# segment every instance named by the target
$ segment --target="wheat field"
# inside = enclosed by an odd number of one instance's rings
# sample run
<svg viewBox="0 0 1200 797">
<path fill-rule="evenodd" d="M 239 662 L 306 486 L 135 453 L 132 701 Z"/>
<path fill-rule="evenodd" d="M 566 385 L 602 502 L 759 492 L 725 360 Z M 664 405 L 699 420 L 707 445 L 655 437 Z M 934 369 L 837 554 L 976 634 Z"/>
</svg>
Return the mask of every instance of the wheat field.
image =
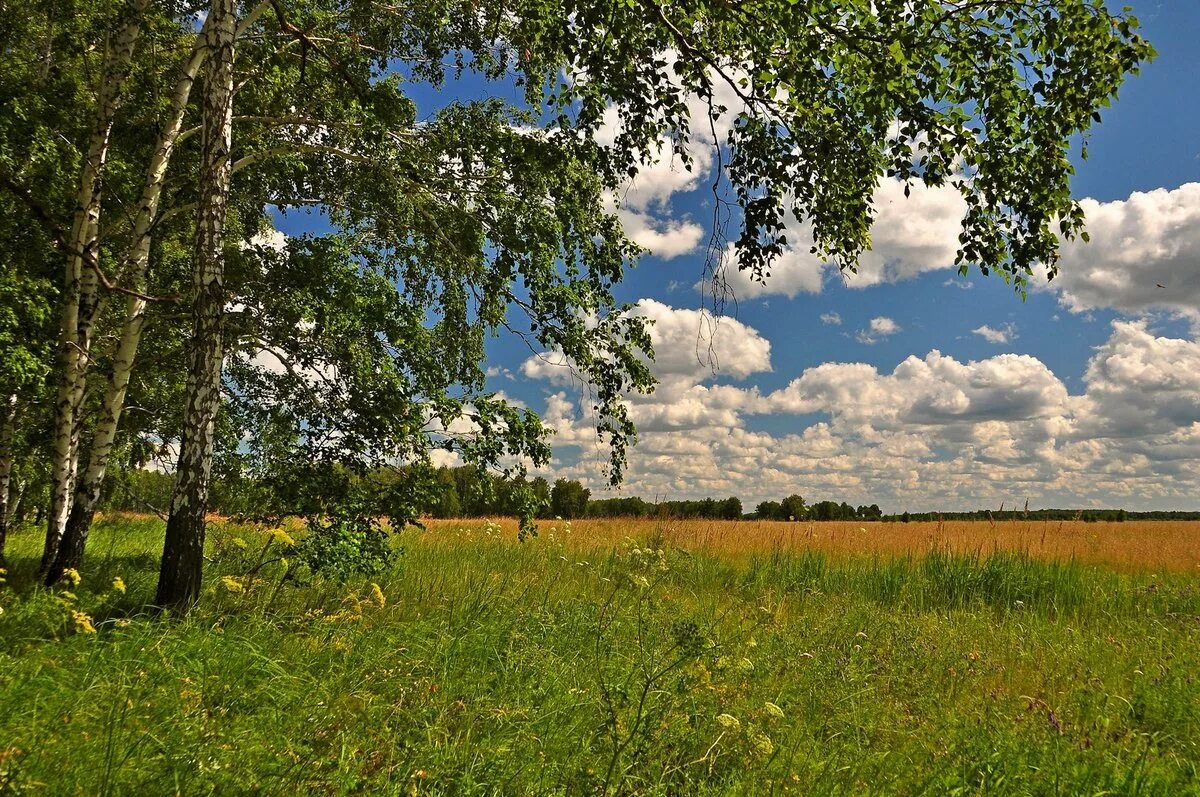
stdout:
<svg viewBox="0 0 1200 797">
<path fill-rule="evenodd" d="M 853 521 L 807 522 L 634 519 L 582 519 L 571 521 L 539 521 L 539 533 L 575 547 L 610 547 L 627 539 L 660 538 L 665 545 L 685 551 L 737 558 L 776 553 L 819 552 L 832 556 L 918 557 L 933 551 L 983 556 L 999 552 L 1020 553 L 1048 561 L 1074 561 L 1129 572 L 1163 571 L 1200 573 L 1200 521 L 1170 521 L 1086 522 L 1078 521 L 971 521 L 866 523 Z M 452 541 L 491 533 L 516 538 L 517 522 L 506 517 L 486 520 L 423 520 L 432 538 Z"/>
</svg>

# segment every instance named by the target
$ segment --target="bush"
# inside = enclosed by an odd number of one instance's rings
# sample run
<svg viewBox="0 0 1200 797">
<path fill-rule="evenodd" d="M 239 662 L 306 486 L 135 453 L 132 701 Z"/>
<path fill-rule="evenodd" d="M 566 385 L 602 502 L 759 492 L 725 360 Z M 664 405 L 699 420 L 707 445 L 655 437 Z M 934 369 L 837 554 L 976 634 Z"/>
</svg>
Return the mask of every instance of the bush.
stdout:
<svg viewBox="0 0 1200 797">
<path fill-rule="evenodd" d="M 398 551 L 391 546 L 390 535 L 375 518 L 362 516 L 334 517 L 328 518 L 310 518 L 308 522 L 308 534 L 296 549 L 297 557 L 314 573 L 343 582 L 355 577 L 374 575 L 386 569 Z"/>
</svg>

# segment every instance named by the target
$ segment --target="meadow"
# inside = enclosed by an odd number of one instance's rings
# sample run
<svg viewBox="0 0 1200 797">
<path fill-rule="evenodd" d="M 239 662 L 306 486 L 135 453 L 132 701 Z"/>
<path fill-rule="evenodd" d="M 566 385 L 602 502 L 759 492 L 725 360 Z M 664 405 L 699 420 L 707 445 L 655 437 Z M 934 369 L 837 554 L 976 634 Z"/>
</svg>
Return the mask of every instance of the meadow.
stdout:
<svg viewBox="0 0 1200 797">
<path fill-rule="evenodd" d="M 220 521 L 210 523 L 206 592 L 198 609 L 181 620 L 144 612 L 153 592 L 163 527 L 158 518 L 108 514 L 97 524 L 81 581 L 48 591 L 32 586 L 41 533 L 24 529 L 10 539 L 7 581 L 0 589 L 0 794 L 1200 794 L 1200 523 L 791 523 L 628 521 L 542 522 L 538 537 L 520 544 L 510 521 L 438 521 L 394 536 L 403 553 L 378 577 L 339 583 L 305 575 L 288 557 L 299 530 L 262 529 Z"/>
</svg>

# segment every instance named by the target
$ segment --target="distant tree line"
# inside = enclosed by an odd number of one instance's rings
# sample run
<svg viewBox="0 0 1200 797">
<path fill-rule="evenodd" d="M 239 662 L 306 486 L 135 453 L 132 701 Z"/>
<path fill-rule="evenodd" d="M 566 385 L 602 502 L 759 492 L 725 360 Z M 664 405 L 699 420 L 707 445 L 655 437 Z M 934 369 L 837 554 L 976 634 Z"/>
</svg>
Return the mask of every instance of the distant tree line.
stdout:
<svg viewBox="0 0 1200 797">
<path fill-rule="evenodd" d="M 639 497 L 602 499 L 593 501 L 588 505 L 588 517 L 630 517 L 637 518 L 656 517 L 686 519 L 728 519 L 739 520 L 743 518 L 743 507 L 740 499 L 736 497 L 721 499 L 708 498 L 697 500 L 662 501 L 657 503 L 650 503 Z"/>
<path fill-rule="evenodd" d="M 437 518 L 519 516 L 526 501 L 533 499 L 539 518 L 578 518 L 587 516 L 590 491 L 576 480 L 558 479 L 552 484 L 543 476 L 503 478 L 485 469 L 468 465 L 454 468 L 442 467 L 430 472 L 389 469 L 363 475 L 344 471 L 296 481 L 302 487 L 289 495 L 276 485 L 261 484 L 249 479 L 215 479 L 210 500 L 210 510 L 225 515 L 306 514 L 336 494 L 358 493 L 364 502 L 375 505 L 379 514 L 385 514 L 390 497 L 402 493 L 408 499 L 414 496 L 423 516 Z M 101 508 L 119 511 L 164 511 L 169 506 L 175 476 L 152 470 L 133 469 L 117 472 L 106 486 Z M 273 506 L 263 512 L 268 495 Z"/>
<path fill-rule="evenodd" d="M 637 496 L 593 499 L 590 490 L 577 480 L 559 478 L 551 482 L 543 476 L 504 478 L 484 469 L 469 465 L 457 467 L 441 467 L 424 474 L 391 469 L 373 474 L 374 489 L 367 493 L 381 515 L 386 513 L 388 497 L 410 489 L 412 482 L 421 481 L 416 500 L 426 518 L 518 516 L 525 501 L 534 501 L 538 518 L 649 518 L 729 520 L 901 522 L 1046 520 L 1050 521 L 1121 522 L 1128 520 L 1200 520 L 1200 511 L 1158 511 L 1136 512 L 1118 509 L 987 510 L 885 514 L 877 504 L 855 506 L 826 499 L 810 504 L 799 494 L 757 504 L 753 512 L 745 513 L 739 497 L 651 502 Z M 174 475 L 148 470 L 132 469 L 119 471 L 107 483 L 100 507 L 111 510 L 166 512 L 170 505 Z M 259 515 L 268 494 L 275 502 L 283 492 L 275 485 L 261 485 L 249 480 L 218 479 L 213 486 L 211 510 L 224 515 Z M 339 480 L 328 478 L 297 480 L 304 492 L 272 507 L 273 515 L 305 514 L 323 499 L 317 493 Z M 44 503 L 35 496 L 27 505 L 35 510 Z M 346 475 L 345 482 L 364 481 L 363 476 Z"/>
<path fill-rule="evenodd" d="M 847 503 L 824 500 L 808 506 L 803 497 L 797 494 L 793 494 L 779 501 L 765 501 L 757 504 L 753 518 L 763 520 L 811 520 L 816 521 L 839 520 L 854 520 L 871 521 L 880 520 L 883 516 L 882 510 L 876 504 L 854 507 Z"/>
<path fill-rule="evenodd" d="M 1171 510 L 1133 511 L 1122 509 L 1077 509 L 1050 508 L 1034 510 L 979 510 L 952 512 L 907 512 L 884 516 L 883 520 L 897 522 L 923 522 L 945 520 L 1003 521 L 1024 520 L 1051 521 L 1117 522 L 1131 520 L 1200 520 L 1200 512 Z"/>
</svg>

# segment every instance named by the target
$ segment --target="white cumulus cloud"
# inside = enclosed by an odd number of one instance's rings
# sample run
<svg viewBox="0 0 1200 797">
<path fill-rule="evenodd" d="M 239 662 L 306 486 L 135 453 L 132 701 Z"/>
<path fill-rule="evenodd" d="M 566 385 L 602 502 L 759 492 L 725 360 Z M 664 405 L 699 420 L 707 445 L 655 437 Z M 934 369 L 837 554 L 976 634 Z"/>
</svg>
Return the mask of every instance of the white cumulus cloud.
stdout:
<svg viewBox="0 0 1200 797">
<path fill-rule="evenodd" d="M 873 201 L 876 216 L 871 232 L 872 247 L 862 255 L 856 272 L 843 274 L 846 286 L 861 288 L 908 279 L 928 271 L 954 268 L 959 234 L 966 205 L 958 191 L 951 186 L 935 187 L 913 184 L 906 198 L 903 183 L 884 177 L 875 191 Z M 727 266 L 724 276 L 729 288 L 738 299 L 748 299 L 777 294 L 793 297 L 800 293 L 820 293 L 828 274 L 836 274 L 837 268 L 811 253 L 814 242 L 812 227 L 807 222 L 799 223 L 793 219 L 785 226 L 789 246 L 771 266 L 769 277 L 762 281 L 755 281 L 749 272 L 738 270 L 731 245 L 727 252 Z M 711 290 L 711 286 L 698 282 L 698 289 Z"/>
<path fill-rule="evenodd" d="M 1059 292 L 1063 304 L 1076 313 L 1098 308 L 1112 308 L 1131 315 L 1151 310 L 1164 310 L 1191 318 L 1194 324 L 1200 322 L 1200 183 L 1189 183 L 1172 190 L 1163 188 L 1147 192 L 1135 192 L 1124 200 L 1102 203 L 1088 198 L 1082 201 L 1091 242 L 1076 240 L 1064 246 L 1059 276 L 1044 287 Z"/>
<path fill-rule="evenodd" d="M 885 337 L 893 335 L 901 331 L 900 327 L 893 319 L 886 317 L 877 317 L 870 320 L 868 328 L 859 331 L 855 336 L 858 341 L 865 344 L 872 344 Z"/>
<path fill-rule="evenodd" d="M 779 390 L 762 391 L 754 385 L 722 383 L 722 376 L 748 380 L 769 369 L 769 342 L 747 325 L 732 327 L 717 349 L 744 358 L 735 373 L 713 370 L 695 360 L 698 316 L 657 303 L 643 303 L 644 312 L 662 322 L 657 333 L 663 389 L 648 397 L 631 397 L 630 410 L 641 425 L 638 446 L 631 451 L 625 493 L 674 498 L 737 495 L 749 504 L 797 491 L 809 498 L 880 504 L 890 510 L 1015 505 L 1029 499 L 1034 506 L 1122 505 L 1137 508 L 1190 505 L 1200 490 L 1200 341 L 1156 335 L 1145 321 L 1119 321 L 1088 363 L 1081 392 L 1074 393 L 1037 357 L 1007 353 L 965 362 L 938 351 L 905 358 L 889 371 L 864 363 L 832 362 L 809 368 Z M 561 390 L 548 397 L 547 418 L 561 432 L 554 442 L 562 453 L 555 471 L 602 487 L 602 455 L 584 412 Z M 772 415 L 771 432 L 756 428 L 757 418 Z"/>
<path fill-rule="evenodd" d="M 987 341 L 994 344 L 1005 344 L 1011 342 L 1016 336 L 1015 328 L 1013 324 L 1009 323 L 998 327 L 994 327 L 984 324 L 972 330 L 973 333 L 983 338 Z"/>
</svg>

